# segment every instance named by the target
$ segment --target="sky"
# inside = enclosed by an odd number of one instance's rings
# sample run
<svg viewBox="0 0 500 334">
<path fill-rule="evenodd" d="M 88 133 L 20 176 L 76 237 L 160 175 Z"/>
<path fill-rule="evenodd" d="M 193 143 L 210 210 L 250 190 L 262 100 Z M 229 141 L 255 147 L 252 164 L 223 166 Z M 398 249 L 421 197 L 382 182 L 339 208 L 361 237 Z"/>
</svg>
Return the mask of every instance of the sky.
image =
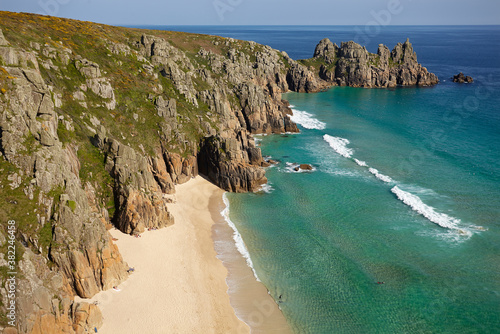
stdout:
<svg viewBox="0 0 500 334">
<path fill-rule="evenodd" d="M 137 0 L 0 0 L 0 10 L 35 13 L 83 20 L 115 25 L 378 25 L 439 25 L 500 24 L 500 1 L 496 0 L 308 0 Z"/>
</svg>

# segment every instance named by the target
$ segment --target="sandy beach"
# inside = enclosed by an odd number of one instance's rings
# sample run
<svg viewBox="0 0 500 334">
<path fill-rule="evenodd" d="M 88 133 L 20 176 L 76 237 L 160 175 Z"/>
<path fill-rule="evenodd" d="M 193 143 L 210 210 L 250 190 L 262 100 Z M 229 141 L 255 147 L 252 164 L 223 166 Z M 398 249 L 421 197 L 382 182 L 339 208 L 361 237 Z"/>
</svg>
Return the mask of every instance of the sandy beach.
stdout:
<svg viewBox="0 0 500 334">
<path fill-rule="evenodd" d="M 210 197 L 220 198 L 224 192 L 199 176 L 183 185 L 177 186 L 176 203 L 168 206 L 175 218 L 175 224 L 165 229 L 146 232 L 139 238 L 126 235 L 115 229 L 110 231 L 116 242 L 125 261 L 135 270 L 126 281 L 118 287 L 120 291 L 108 290 L 98 294 L 90 301 L 97 301 L 103 313 L 104 323 L 98 332 L 103 334 L 129 333 L 250 333 L 249 327 L 237 318 L 230 303 L 226 281 L 227 270 L 216 256 L 212 238 L 213 221 L 209 209 Z"/>
<path fill-rule="evenodd" d="M 125 234 L 114 228 L 110 231 L 125 261 L 135 269 L 128 279 L 116 288 L 120 291 L 110 290 L 101 292 L 87 302 L 97 302 L 103 314 L 104 322 L 98 332 L 106 334 L 127 333 L 238 333 L 291 333 L 283 315 L 263 284 L 255 280 L 251 270 L 237 250 L 232 239 L 232 231 L 220 213 L 224 207 L 222 199 L 223 191 L 199 176 L 185 184 L 176 186 L 175 203 L 169 205 L 169 211 L 175 216 L 175 224 L 163 229 L 144 232 L 139 239 Z M 231 289 L 227 288 L 229 280 Z M 214 248 L 214 238 L 217 244 Z"/>
</svg>

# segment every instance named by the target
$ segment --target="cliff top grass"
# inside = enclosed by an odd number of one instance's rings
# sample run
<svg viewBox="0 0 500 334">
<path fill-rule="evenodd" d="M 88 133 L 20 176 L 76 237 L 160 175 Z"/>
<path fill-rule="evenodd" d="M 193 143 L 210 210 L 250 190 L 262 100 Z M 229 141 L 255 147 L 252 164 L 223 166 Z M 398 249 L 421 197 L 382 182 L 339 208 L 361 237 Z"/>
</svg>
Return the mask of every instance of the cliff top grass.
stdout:
<svg viewBox="0 0 500 334">
<path fill-rule="evenodd" d="M 160 146 L 159 125 L 162 120 L 156 113 L 153 99 L 148 99 L 149 94 L 164 90 L 154 95 L 163 95 L 177 100 L 177 111 L 181 118 L 183 124 L 188 130 L 185 134 L 190 141 L 197 142 L 201 137 L 201 131 L 196 125 L 199 121 L 197 116 L 206 114 L 209 110 L 208 106 L 198 100 L 199 107 L 195 109 L 167 78 L 160 77 L 155 79 L 144 70 L 144 63 L 138 56 L 136 43 L 141 40 L 141 35 L 151 35 L 165 39 L 173 46 L 184 52 L 187 57 L 196 68 L 209 68 L 206 60 L 196 54 L 202 49 L 221 55 L 226 56 L 229 50 L 234 48 L 249 55 L 251 61 L 255 61 L 257 52 L 261 51 L 263 46 L 254 43 L 215 36 L 178 32 L 119 27 L 89 22 L 25 13 L 0 12 L 0 27 L 10 44 L 28 51 L 34 49 L 36 42 L 42 48 L 37 53 L 38 58 L 56 66 L 57 70 L 39 67 L 47 84 L 54 87 L 54 92 L 62 94 L 62 106 L 59 112 L 72 118 L 74 122 L 81 123 L 82 115 L 89 114 L 86 110 L 91 110 L 90 114 L 98 118 L 108 131 L 109 135 L 137 150 L 144 149 L 146 154 L 155 155 Z M 72 58 L 78 56 L 99 64 L 103 77 L 109 79 L 114 90 L 117 104 L 115 110 L 108 111 L 102 104 L 102 99 L 90 91 L 84 92 L 88 109 L 74 99 L 73 94 L 85 82 L 85 78 L 76 70 L 73 60 L 66 66 L 60 59 L 49 54 L 51 48 L 60 51 L 71 50 Z M 108 47 L 110 43 L 129 46 L 132 54 L 112 53 Z M 198 78 L 194 77 L 193 83 L 197 91 L 211 89 L 210 85 Z M 0 94 L 7 88 L 0 68 Z M 173 152 L 186 153 L 174 143 L 167 143 Z M 87 136 L 92 135 L 84 124 L 77 129 Z M 216 128 L 217 124 L 208 119 L 204 119 Z M 160 83 L 163 89 L 158 89 Z"/>
</svg>

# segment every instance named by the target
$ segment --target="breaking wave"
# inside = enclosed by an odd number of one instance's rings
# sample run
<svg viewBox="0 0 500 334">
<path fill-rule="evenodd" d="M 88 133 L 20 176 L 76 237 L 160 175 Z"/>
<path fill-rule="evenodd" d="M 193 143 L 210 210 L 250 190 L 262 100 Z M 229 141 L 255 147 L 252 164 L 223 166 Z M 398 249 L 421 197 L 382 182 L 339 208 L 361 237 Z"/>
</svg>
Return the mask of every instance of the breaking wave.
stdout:
<svg viewBox="0 0 500 334">
<path fill-rule="evenodd" d="M 347 139 L 339 137 L 336 137 L 325 134 L 323 138 L 330 146 L 332 148 L 339 154 L 347 158 L 351 158 L 354 151 L 346 146 L 350 143 Z"/>
<path fill-rule="evenodd" d="M 380 173 L 377 169 L 369 167 L 369 172 L 375 176 L 378 179 L 386 183 L 394 183 L 394 180 L 390 177 Z"/>
<path fill-rule="evenodd" d="M 390 190 L 397 196 L 397 198 L 412 209 L 426 218 L 430 221 L 444 228 L 466 232 L 458 227 L 461 222 L 460 219 L 455 218 L 447 215 L 443 213 L 436 212 L 434 208 L 422 202 L 422 201 L 419 197 L 408 192 L 401 190 L 397 185 Z"/>
<path fill-rule="evenodd" d="M 235 242 L 236 247 L 240 254 L 245 258 L 247 265 L 251 268 L 256 279 L 260 281 L 256 272 L 253 265 L 250 255 L 246 246 L 240 234 L 235 225 L 231 220 L 229 216 L 230 204 L 225 192 L 223 195 L 223 200 L 225 207 L 221 214 L 225 219 L 228 224 L 232 229 L 234 233 L 233 234 L 233 239 Z"/>
<path fill-rule="evenodd" d="M 259 192 L 270 193 L 275 190 L 274 189 L 271 185 L 272 184 L 266 183 L 262 185 L 261 186 L 258 191 Z"/>
<path fill-rule="evenodd" d="M 292 109 L 293 113 L 293 115 L 289 117 L 292 121 L 298 124 L 307 129 L 314 129 L 321 130 L 326 128 L 326 123 L 320 121 L 314 118 L 314 115 L 311 114 L 305 111 L 295 110 L 297 109 Z"/>
<path fill-rule="evenodd" d="M 362 167 L 368 167 L 367 163 L 365 161 L 357 160 L 359 159 L 354 159 L 354 160 L 356 163 L 357 164 Z"/>
</svg>

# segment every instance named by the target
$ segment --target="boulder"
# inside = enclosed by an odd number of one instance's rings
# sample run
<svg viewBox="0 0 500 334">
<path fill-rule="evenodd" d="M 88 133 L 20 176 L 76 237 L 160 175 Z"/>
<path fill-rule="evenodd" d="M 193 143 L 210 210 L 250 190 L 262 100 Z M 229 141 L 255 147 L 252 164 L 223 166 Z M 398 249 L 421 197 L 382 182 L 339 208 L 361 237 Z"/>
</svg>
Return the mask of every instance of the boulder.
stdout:
<svg viewBox="0 0 500 334">
<path fill-rule="evenodd" d="M 453 76 L 453 82 L 462 83 L 472 83 L 474 82 L 473 78 L 469 76 L 465 76 L 461 71 L 459 74 Z"/>
</svg>

